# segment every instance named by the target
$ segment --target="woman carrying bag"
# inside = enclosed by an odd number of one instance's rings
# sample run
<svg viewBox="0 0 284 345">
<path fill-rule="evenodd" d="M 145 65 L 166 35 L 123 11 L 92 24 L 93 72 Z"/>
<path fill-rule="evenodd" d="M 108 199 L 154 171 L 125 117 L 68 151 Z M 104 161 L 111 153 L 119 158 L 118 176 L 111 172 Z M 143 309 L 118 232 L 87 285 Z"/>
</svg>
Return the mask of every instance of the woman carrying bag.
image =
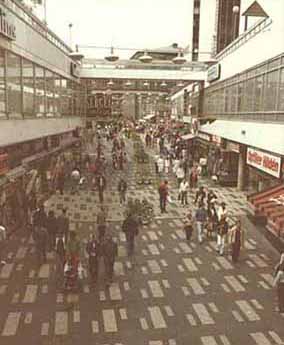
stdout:
<svg viewBox="0 0 284 345">
<path fill-rule="evenodd" d="M 240 250 L 244 248 L 244 231 L 241 224 L 241 220 L 238 220 L 235 226 L 230 230 L 229 235 L 229 243 L 231 243 L 232 249 L 232 260 L 235 264 L 238 261 L 240 253 Z"/>
</svg>

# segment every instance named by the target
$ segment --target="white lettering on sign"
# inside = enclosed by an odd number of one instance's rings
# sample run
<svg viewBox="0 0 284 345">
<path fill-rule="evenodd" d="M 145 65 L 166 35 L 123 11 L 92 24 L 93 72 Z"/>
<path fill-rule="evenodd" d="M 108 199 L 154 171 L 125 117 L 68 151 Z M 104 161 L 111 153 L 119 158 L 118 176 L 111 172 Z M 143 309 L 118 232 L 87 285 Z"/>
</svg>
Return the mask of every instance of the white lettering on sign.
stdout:
<svg viewBox="0 0 284 345">
<path fill-rule="evenodd" d="M 247 153 L 247 164 L 251 165 L 252 166 L 269 174 L 278 178 L 280 177 L 281 159 L 281 158 L 252 148 L 248 148 Z"/>
</svg>

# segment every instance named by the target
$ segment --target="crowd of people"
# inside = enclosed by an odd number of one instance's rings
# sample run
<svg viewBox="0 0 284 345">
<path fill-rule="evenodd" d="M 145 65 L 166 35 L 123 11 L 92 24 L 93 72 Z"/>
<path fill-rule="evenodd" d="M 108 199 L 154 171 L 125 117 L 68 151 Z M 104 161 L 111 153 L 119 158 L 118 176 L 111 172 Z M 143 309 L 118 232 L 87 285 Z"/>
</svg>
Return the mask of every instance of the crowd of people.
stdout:
<svg viewBox="0 0 284 345">
<path fill-rule="evenodd" d="M 64 167 L 59 171 L 56 188 L 63 196 L 67 191 L 74 195 L 78 194 L 81 188 L 93 190 L 98 193 L 99 209 L 95 223 L 96 232 L 91 233 L 88 240 L 84 243 L 77 232 L 71 231 L 67 209 L 62 209 L 57 216 L 53 210 L 46 211 L 43 204 L 38 204 L 31 216 L 31 228 L 35 245 L 36 261 L 39 265 L 46 262 L 48 252 L 54 252 L 56 256 L 57 275 L 60 279 L 65 276 L 63 283 L 65 287 L 73 288 L 78 278 L 82 262 L 87 256 L 87 265 L 89 272 L 90 282 L 93 286 L 98 283 L 102 262 L 104 266 L 104 278 L 107 286 L 112 282 L 114 271 L 115 260 L 118 254 L 118 245 L 116 239 L 112 236 L 107 217 L 108 212 L 105 206 L 105 191 L 113 182 L 113 176 L 119 176 L 118 183 L 116 189 L 119 197 L 120 207 L 125 207 L 127 203 L 128 184 L 126 177 L 128 158 L 126 152 L 126 140 L 131 136 L 131 130 L 127 127 L 110 125 L 97 130 L 96 135 L 91 137 L 92 144 L 90 148 L 95 148 L 95 154 L 86 154 L 80 164 L 75 163 L 67 171 Z M 211 189 L 207 189 L 200 185 L 201 178 L 206 170 L 206 162 L 196 161 L 194 149 L 184 144 L 179 134 L 166 132 L 158 128 L 150 128 L 144 130 L 145 147 L 157 153 L 155 161 L 156 173 L 161 182 L 158 188 L 159 201 L 161 213 L 168 213 L 167 205 L 173 201 L 173 194 L 170 189 L 169 180 L 173 180 L 178 192 L 177 200 L 185 210 L 183 225 L 186 240 L 191 242 L 195 231 L 197 240 L 200 245 L 206 240 L 216 242 L 216 252 L 221 256 L 225 254 L 226 245 L 229 244 L 230 252 L 233 263 L 237 263 L 245 242 L 245 232 L 242 221 L 239 217 L 234 225 L 230 225 L 228 211 L 225 203 L 218 200 L 218 196 Z M 135 240 L 139 233 L 141 223 L 131 214 L 127 214 L 122 224 L 122 230 L 125 234 L 128 256 L 133 256 L 135 249 Z M 274 283 L 278 286 L 279 308 L 283 313 L 284 307 L 283 297 L 284 281 L 284 255 L 276 269 Z M 3 260 L 3 244 L 6 239 L 6 229 L 0 225 L 0 256 L 1 264 L 6 264 Z M 190 197 L 194 207 L 189 210 Z"/>
</svg>

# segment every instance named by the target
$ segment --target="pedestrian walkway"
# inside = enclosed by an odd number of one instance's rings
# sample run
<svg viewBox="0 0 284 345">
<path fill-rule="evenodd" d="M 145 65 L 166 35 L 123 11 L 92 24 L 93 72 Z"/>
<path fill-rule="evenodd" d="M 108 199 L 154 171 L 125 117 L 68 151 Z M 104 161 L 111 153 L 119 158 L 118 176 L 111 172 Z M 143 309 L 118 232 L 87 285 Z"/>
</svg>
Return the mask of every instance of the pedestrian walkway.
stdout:
<svg viewBox="0 0 284 345">
<path fill-rule="evenodd" d="M 55 286 L 55 260 L 53 252 L 48 254 L 47 263 L 38 268 L 35 258 L 33 241 L 29 233 L 24 233 L 11 239 L 8 249 L 8 264 L 0 270 L 0 345 L 16 345 L 23 343 L 56 345 L 61 344 L 76 345 L 80 343 L 87 345 L 184 345 L 188 344 L 205 345 L 280 345 L 284 340 L 284 318 L 276 310 L 276 293 L 272 283 L 272 273 L 279 256 L 269 243 L 245 217 L 245 196 L 230 188 L 215 189 L 219 199 L 225 200 L 232 214 L 243 214 L 246 233 L 245 251 L 241 254 L 240 262 L 236 266 L 232 264 L 227 247 L 224 258 L 216 255 L 215 242 L 206 240 L 201 246 L 197 242 L 197 233 L 193 234 L 192 243 L 186 242 L 182 227 L 181 217 L 186 211 L 175 202 L 169 208 L 169 212 L 161 217 L 158 207 L 158 198 L 154 187 L 143 190 L 133 190 L 133 196 L 146 197 L 155 204 L 156 217 L 152 223 L 144 226 L 140 231 L 134 258 L 130 259 L 126 254 L 125 237 L 121 230 L 122 211 L 112 184 L 106 195 L 106 204 L 109 208 L 110 231 L 118 240 L 118 258 L 115 264 L 115 275 L 114 282 L 110 287 L 105 286 L 103 278 L 104 272 L 100 271 L 99 284 L 94 288 L 90 287 L 85 258 L 83 262 L 85 272 L 82 281 L 82 290 L 73 309 L 68 309 L 68 296 Z M 79 196 L 65 195 L 55 195 L 48 202 L 48 208 L 56 210 L 67 207 L 72 226 L 84 240 L 95 227 L 94 222 L 98 206 L 98 197 L 96 192 L 82 192 Z M 193 207 L 191 194 L 189 207 Z"/>
</svg>

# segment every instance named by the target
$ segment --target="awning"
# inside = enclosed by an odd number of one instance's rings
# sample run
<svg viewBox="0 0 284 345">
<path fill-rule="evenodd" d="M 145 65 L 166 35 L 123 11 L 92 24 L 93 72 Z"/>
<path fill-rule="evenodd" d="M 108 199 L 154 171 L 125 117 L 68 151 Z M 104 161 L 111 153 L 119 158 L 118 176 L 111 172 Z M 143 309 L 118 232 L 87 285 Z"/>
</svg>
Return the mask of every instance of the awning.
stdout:
<svg viewBox="0 0 284 345">
<path fill-rule="evenodd" d="M 191 134 L 188 134 L 181 136 L 181 139 L 184 140 L 189 140 L 195 138 L 195 135 Z"/>
<path fill-rule="evenodd" d="M 146 115 L 143 119 L 145 120 L 149 120 L 155 117 L 157 115 L 151 114 L 150 115 Z"/>
<path fill-rule="evenodd" d="M 221 137 L 232 141 L 264 150 L 281 155 L 284 155 L 284 124 L 252 122 L 241 121 L 217 120 L 209 124 L 202 125 L 200 129 L 201 132 Z"/>
</svg>

